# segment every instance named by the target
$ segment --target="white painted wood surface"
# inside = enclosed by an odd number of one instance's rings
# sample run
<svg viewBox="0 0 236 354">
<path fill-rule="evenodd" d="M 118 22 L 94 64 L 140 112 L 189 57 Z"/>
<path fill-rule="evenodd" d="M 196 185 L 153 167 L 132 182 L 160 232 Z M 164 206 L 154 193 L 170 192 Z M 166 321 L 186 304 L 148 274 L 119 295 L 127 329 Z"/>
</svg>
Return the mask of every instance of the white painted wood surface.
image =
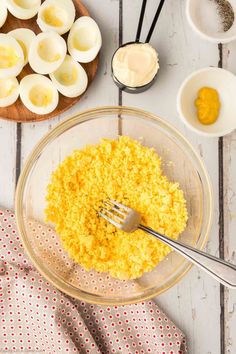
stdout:
<svg viewBox="0 0 236 354">
<path fill-rule="evenodd" d="M 190 132 L 179 120 L 176 110 L 176 93 L 181 82 L 192 71 L 205 66 L 217 66 L 220 58 L 220 52 L 217 45 L 207 43 L 198 38 L 191 30 L 186 22 L 184 9 L 185 5 L 185 0 L 167 0 L 151 42 L 159 51 L 161 68 L 156 84 L 147 92 L 137 96 L 124 93 L 120 95 L 110 76 L 110 59 L 119 42 L 119 36 L 123 34 L 123 42 L 133 40 L 135 36 L 140 8 L 142 0 L 105 0 L 101 1 L 83 0 L 101 27 L 104 44 L 100 59 L 99 72 L 94 82 L 78 105 L 62 116 L 47 122 L 18 125 L 18 135 L 17 124 L 0 120 L 0 204 L 12 208 L 14 204 L 14 195 L 16 175 L 17 136 L 21 139 L 18 143 L 18 153 L 21 146 L 21 165 L 38 140 L 57 123 L 72 113 L 88 108 L 104 105 L 117 105 L 121 99 L 123 104 L 134 106 L 148 110 L 166 119 L 184 133 L 199 152 L 207 167 L 213 183 L 215 202 L 214 219 L 212 231 L 206 250 L 214 254 L 218 254 L 219 246 L 219 170 L 218 139 L 212 139 L 202 138 Z M 235 292 L 227 290 L 220 295 L 220 286 L 214 281 L 194 267 L 183 280 L 156 300 L 164 310 L 186 334 L 189 347 L 189 354 L 213 354 L 236 353 L 236 296 Z M 224 233 L 225 237 L 224 244 L 225 257 L 236 263 L 236 239 L 234 235 L 236 228 L 236 132 L 224 138 L 223 148 L 224 164 Z M 223 47 L 223 65 L 231 70 L 236 74 L 236 64 L 234 58 L 236 54 L 236 43 Z M 154 0 L 149 0 L 143 27 L 144 39 L 151 22 L 158 2 Z M 221 309 L 222 297 L 225 304 L 224 310 Z M 123 27 L 121 22 L 123 18 Z"/>
<path fill-rule="evenodd" d="M 224 246 L 226 259 L 236 264 L 236 130 L 232 134 L 224 138 L 224 184 L 225 184 L 224 188 L 225 198 L 224 206 L 225 214 L 224 212 L 225 231 Z M 225 332 L 226 336 L 225 347 L 225 353 L 229 353 L 232 354 L 236 352 L 236 291 L 225 289 Z M 223 54 L 223 68 L 230 70 L 236 75 L 236 64 L 235 60 L 236 46 L 236 42 L 224 46 Z"/>
</svg>

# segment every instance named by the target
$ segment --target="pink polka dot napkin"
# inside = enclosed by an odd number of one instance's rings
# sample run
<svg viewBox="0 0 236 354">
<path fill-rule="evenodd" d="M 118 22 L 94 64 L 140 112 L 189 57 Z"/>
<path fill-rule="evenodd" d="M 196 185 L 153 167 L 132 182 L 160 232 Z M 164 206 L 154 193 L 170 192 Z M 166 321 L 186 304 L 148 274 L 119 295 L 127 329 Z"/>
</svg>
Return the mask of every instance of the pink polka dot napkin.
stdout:
<svg viewBox="0 0 236 354">
<path fill-rule="evenodd" d="M 167 354 L 187 353 L 184 335 L 164 314 L 152 300 L 132 305 L 108 307 L 88 304 L 70 297 L 57 290 L 38 273 L 24 253 L 20 238 L 17 233 L 14 213 L 8 210 L 0 209 L 0 340 L 0 353 L 24 353 L 34 352 L 39 354 L 44 353 L 48 354 L 55 353 L 76 353 L 107 354 L 111 353 L 134 354 L 148 353 Z"/>
</svg>

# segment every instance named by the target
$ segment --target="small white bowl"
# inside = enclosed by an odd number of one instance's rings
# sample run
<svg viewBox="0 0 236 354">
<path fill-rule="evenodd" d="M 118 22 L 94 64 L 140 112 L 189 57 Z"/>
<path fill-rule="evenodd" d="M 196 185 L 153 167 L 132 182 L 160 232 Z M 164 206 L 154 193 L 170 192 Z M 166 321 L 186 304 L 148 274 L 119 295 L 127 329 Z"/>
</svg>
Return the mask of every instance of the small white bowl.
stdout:
<svg viewBox="0 0 236 354">
<path fill-rule="evenodd" d="M 235 15 L 235 19 L 233 24 L 231 28 L 226 32 L 217 30 L 217 27 L 213 20 L 215 19 L 211 17 L 211 13 L 208 13 L 209 11 L 202 9 L 207 0 L 187 0 L 186 5 L 186 15 L 189 23 L 193 30 L 204 39 L 216 43 L 227 43 L 236 40 L 236 0 L 229 0 L 230 3 L 234 11 Z"/>
<path fill-rule="evenodd" d="M 190 129 L 199 134 L 211 137 L 216 137 L 223 136 L 232 132 L 236 127 L 236 77 L 229 71 L 219 68 L 208 67 L 199 70 L 189 75 L 184 81 L 179 89 L 177 97 L 177 109 L 180 116 L 183 121 Z M 204 125 L 200 123 L 197 117 L 197 111 L 194 102 L 198 95 L 199 89 L 206 86 L 214 88 L 218 91 L 221 104 L 219 116 L 216 122 L 210 125 Z"/>
</svg>

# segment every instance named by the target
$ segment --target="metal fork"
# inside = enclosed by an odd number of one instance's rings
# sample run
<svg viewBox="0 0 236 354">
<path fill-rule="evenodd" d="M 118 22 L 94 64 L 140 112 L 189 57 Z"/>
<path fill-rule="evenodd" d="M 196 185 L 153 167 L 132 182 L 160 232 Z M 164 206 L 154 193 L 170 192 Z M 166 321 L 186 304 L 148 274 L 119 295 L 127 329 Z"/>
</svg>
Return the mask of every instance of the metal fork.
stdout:
<svg viewBox="0 0 236 354">
<path fill-rule="evenodd" d="M 222 284 L 228 287 L 236 289 L 236 266 L 219 258 L 185 244 L 180 241 L 174 240 L 157 232 L 152 229 L 141 224 L 141 216 L 137 211 L 113 200 L 109 200 L 104 203 L 98 214 L 102 217 L 115 226 L 125 232 L 131 233 L 138 229 L 140 229 L 157 238 L 172 248 L 193 263 L 205 271 Z"/>
</svg>

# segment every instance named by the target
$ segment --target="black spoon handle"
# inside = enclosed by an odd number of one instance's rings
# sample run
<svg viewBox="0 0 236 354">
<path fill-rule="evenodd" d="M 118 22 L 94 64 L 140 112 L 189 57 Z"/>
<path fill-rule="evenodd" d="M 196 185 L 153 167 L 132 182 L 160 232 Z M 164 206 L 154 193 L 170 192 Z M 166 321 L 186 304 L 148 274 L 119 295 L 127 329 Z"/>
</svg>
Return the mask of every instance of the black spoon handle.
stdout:
<svg viewBox="0 0 236 354">
<path fill-rule="evenodd" d="M 150 40 L 156 25 L 158 19 L 160 14 L 165 1 L 166 0 L 160 0 L 159 6 L 158 7 L 154 18 L 151 26 L 146 39 L 145 43 L 149 43 Z"/>
<path fill-rule="evenodd" d="M 138 26 L 136 36 L 136 40 L 134 41 L 139 42 L 140 40 L 140 38 L 142 27 L 145 11 L 147 0 L 143 0 L 142 5 L 141 11 L 140 14 Z"/>
</svg>

